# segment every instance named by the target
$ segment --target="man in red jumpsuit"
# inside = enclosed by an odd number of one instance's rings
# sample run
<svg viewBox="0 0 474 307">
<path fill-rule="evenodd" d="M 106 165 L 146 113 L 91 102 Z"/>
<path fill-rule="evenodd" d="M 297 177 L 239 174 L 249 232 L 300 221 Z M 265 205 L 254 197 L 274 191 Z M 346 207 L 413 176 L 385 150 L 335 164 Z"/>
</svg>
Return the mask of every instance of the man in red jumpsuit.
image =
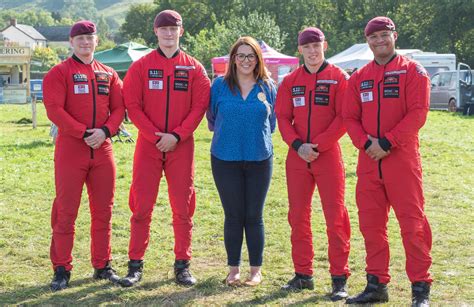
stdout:
<svg viewBox="0 0 474 307">
<path fill-rule="evenodd" d="M 346 280 L 349 275 L 348 260 L 350 245 L 350 224 L 344 201 L 345 173 L 340 148 L 338 141 L 345 132 L 341 115 L 343 95 L 347 85 L 348 75 L 339 68 L 327 62 L 323 56 L 327 46 L 323 32 L 317 28 L 310 27 L 303 30 L 298 37 L 298 50 L 303 56 L 304 64 L 285 78 L 278 91 L 276 103 L 276 114 L 281 135 L 289 147 L 286 163 L 286 170 L 289 206 L 288 218 L 291 228 L 292 256 L 296 275 L 282 289 L 290 290 L 313 289 L 313 259 L 314 255 L 311 226 L 311 202 L 315 187 L 317 185 L 326 222 L 328 241 L 328 252 L 333 288 L 331 299 L 335 301 L 347 297 Z"/>
<path fill-rule="evenodd" d="M 187 286 L 194 285 L 196 281 L 189 271 L 189 262 L 191 258 L 192 219 L 195 208 L 195 192 L 193 184 L 194 174 L 194 144 L 193 135 L 208 107 L 210 91 L 210 83 L 204 68 L 198 61 L 179 49 L 179 39 L 183 33 L 181 16 L 176 11 L 164 10 L 157 15 L 154 22 L 154 31 L 158 39 L 158 49 L 143 57 L 131 66 L 124 81 L 124 98 L 129 117 L 139 130 L 138 138 L 134 156 L 133 177 L 130 192 L 129 206 L 132 212 L 131 223 L 131 235 L 129 247 L 129 264 L 128 275 L 120 281 L 123 287 L 131 286 L 141 279 L 145 252 L 149 242 L 152 213 L 158 194 L 158 190 L 162 174 L 166 176 L 169 198 L 173 216 L 173 227 L 175 239 L 174 251 L 175 255 L 174 273 L 178 284 Z"/>
<path fill-rule="evenodd" d="M 389 268 L 389 247 L 387 233 L 387 224 L 390 207 L 392 207 L 399 222 L 406 255 L 406 272 L 412 284 L 413 306 L 424 306 L 429 304 L 429 291 L 432 278 L 429 271 L 432 261 L 430 254 L 432 239 L 430 227 L 424 211 L 424 200 L 422 188 L 422 172 L 419 149 L 418 131 L 425 123 L 429 106 L 430 82 L 426 72 L 422 66 L 396 53 L 395 44 L 398 35 L 393 21 L 386 17 L 377 17 L 369 21 L 365 29 L 366 39 L 374 55 L 375 59 L 357 71 L 351 76 L 345 100 L 343 115 L 345 125 L 355 147 L 360 149 L 357 170 L 358 180 L 356 188 L 356 198 L 359 214 L 360 229 L 365 239 L 366 257 L 367 286 L 363 292 L 356 296 L 348 299 L 347 303 L 359 304 L 388 301 L 388 294 L 386 284 L 390 281 Z"/>
<path fill-rule="evenodd" d="M 61 290 L 67 287 L 70 277 L 75 225 L 84 182 L 87 186 L 91 215 L 91 244 L 92 264 L 95 269 L 94 279 L 108 279 L 114 283 L 120 280 L 111 267 L 111 247 L 110 243 L 111 231 L 111 219 L 114 196 L 116 172 L 110 136 L 115 134 L 124 117 L 124 108 L 121 90 L 122 83 L 114 70 L 94 60 L 94 52 L 98 42 L 95 25 L 88 21 L 80 21 L 72 26 L 70 33 L 70 43 L 73 50 L 73 56 L 52 68 L 44 78 L 44 102 L 49 119 L 58 127 L 59 131 L 55 147 L 55 173 L 56 197 L 53 204 L 51 221 L 52 227 L 52 240 L 50 250 L 50 256 L 55 272 L 51 287 L 53 291 Z"/>
</svg>

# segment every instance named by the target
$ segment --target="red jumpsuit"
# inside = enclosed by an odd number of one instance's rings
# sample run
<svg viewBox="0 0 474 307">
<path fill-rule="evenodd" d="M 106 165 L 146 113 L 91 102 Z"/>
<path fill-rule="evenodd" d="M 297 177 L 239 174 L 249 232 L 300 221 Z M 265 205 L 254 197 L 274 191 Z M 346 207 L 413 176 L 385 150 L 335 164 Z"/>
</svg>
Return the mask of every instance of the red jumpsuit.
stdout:
<svg viewBox="0 0 474 307">
<path fill-rule="evenodd" d="M 278 91 L 276 103 L 276 112 L 279 128 L 284 141 L 290 146 L 286 162 L 286 170 L 289 205 L 288 219 L 291 227 L 292 256 L 296 273 L 312 275 L 314 253 L 312 240 L 311 219 L 311 202 L 315 187 L 317 185 L 326 222 L 328 241 L 328 252 L 331 275 L 344 275 L 349 276 L 348 259 L 350 247 L 350 226 L 348 214 L 344 202 L 345 175 L 341 152 L 338 141 L 345 132 L 341 116 L 342 108 L 342 96 L 346 88 L 348 76 L 339 68 L 325 61 L 317 73 L 311 74 L 304 65 L 300 67 L 284 79 Z M 306 162 L 297 155 L 297 143 L 309 143 L 318 144 L 319 157 L 311 163 Z"/>
<path fill-rule="evenodd" d="M 94 150 L 86 144 L 83 138 L 86 134 L 86 129 L 95 128 L 102 128 L 108 137 L 116 132 L 124 117 L 124 108 L 121 90 L 122 83 L 116 72 L 111 68 L 96 61 L 86 65 L 74 56 L 52 68 L 44 78 L 44 102 L 48 117 L 59 129 L 55 150 L 55 174 L 56 196 L 53 204 L 51 221 L 53 234 L 50 250 L 50 256 L 54 267 L 64 266 L 68 272 L 72 267 L 72 252 L 76 220 L 84 182 L 87 186 L 91 215 L 91 246 L 92 264 L 94 268 L 103 268 L 111 258 L 111 217 L 114 198 L 115 182 L 115 166 L 111 143 L 109 137 L 100 148 Z"/>
<path fill-rule="evenodd" d="M 131 66 L 124 80 L 124 97 L 129 116 L 139 130 L 138 138 L 134 156 L 133 175 L 129 203 L 132 212 L 131 223 L 131 235 L 129 247 L 129 258 L 133 260 L 142 260 L 149 242 L 151 217 L 158 194 L 159 184 L 164 171 L 168 185 L 169 200 L 172 208 L 175 243 L 174 251 L 177 260 L 189 260 L 191 255 L 192 218 L 195 210 L 195 192 L 193 184 L 194 174 L 194 144 L 193 135 L 208 107 L 210 91 L 210 82 L 202 65 L 192 57 L 179 50 L 169 60 L 159 49 L 143 57 Z M 173 133 L 179 141 L 175 150 L 167 153 L 161 152 L 155 147 L 160 138 L 154 134 L 158 132 Z"/>
<path fill-rule="evenodd" d="M 397 54 L 387 65 L 378 65 L 374 60 L 356 72 L 350 79 L 343 112 L 344 123 L 355 147 L 360 149 L 357 170 L 358 180 L 356 188 L 356 199 L 359 212 L 360 229 L 365 239 L 366 253 L 366 272 L 378 277 L 381 284 L 390 282 L 389 267 L 389 247 L 387 233 L 387 223 L 390 206 L 393 208 L 400 225 L 406 256 L 406 271 L 411 282 L 423 281 L 428 282 L 433 281 L 428 271 L 432 262 L 430 254 L 432 240 L 430 227 L 424 212 L 424 200 L 422 188 L 422 171 L 419 150 L 418 131 L 425 123 L 429 106 L 430 81 L 423 67 L 415 62 Z M 387 144 L 385 149 L 390 149 L 390 154 L 379 161 L 372 160 L 365 152 L 364 148 L 368 140 L 368 135 L 380 139 L 382 144 Z"/>
</svg>

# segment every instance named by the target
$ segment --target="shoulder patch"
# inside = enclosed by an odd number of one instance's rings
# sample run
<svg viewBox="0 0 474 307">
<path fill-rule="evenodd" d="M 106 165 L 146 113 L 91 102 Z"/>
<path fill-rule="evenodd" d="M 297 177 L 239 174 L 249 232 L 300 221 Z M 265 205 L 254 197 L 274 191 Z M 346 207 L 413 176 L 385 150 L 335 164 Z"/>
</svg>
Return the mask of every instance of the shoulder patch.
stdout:
<svg viewBox="0 0 474 307">
<path fill-rule="evenodd" d="M 418 73 L 423 76 L 428 76 L 428 74 L 425 68 L 420 64 L 416 64 L 416 69 L 417 73 Z"/>
</svg>

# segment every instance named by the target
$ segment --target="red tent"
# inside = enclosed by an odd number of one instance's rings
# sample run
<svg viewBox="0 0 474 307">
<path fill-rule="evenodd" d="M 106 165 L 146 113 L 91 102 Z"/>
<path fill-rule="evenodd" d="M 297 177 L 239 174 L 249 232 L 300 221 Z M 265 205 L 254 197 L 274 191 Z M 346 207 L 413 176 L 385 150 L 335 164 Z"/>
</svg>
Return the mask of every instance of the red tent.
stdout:
<svg viewBox="0 0 474 307">
<path fill-rule="evenodd" d="M 284 76 L 298 67 L 299 63 L 299 59 L 297 57 L 289 56 L 280 53 L 275 50 L 268 45 L 263 41 L 259 41 L 260 46 L 262 50 L 265 65 L 272 75 L 272 78 L 276 81 L 281 82 Z M 213 75 L 215 77 L 224 75 L 229 61 L 229 55 L 224 55 L 226 56 L 216 57 L 211 59 Z"/>
</svg>

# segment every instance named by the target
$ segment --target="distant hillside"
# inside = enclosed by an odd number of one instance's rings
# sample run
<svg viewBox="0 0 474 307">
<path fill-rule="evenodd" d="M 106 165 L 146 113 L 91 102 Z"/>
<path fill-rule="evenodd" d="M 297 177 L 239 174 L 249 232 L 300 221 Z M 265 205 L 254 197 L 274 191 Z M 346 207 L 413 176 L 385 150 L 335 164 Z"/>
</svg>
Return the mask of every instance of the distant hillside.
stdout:
<svg viewBox="0 0 474 307">
<path fill-rule="evenodd" d="M 105 17 L 112 28 L 117 28 L 124 22 L 127 11 L 132 4 L 147 3 L 153 3 L 153 0 L 95 0 L 95 6 L 99 13 Z M 22 11 L 30 9 L 42 9 L 48 11 L 61 11 L 64 5 L 64 0 L 0 0 L 0 9 L 11 9 L 17 11 Z M 113 22 L 109 21 L 113 20 Z"/>
</svg>

